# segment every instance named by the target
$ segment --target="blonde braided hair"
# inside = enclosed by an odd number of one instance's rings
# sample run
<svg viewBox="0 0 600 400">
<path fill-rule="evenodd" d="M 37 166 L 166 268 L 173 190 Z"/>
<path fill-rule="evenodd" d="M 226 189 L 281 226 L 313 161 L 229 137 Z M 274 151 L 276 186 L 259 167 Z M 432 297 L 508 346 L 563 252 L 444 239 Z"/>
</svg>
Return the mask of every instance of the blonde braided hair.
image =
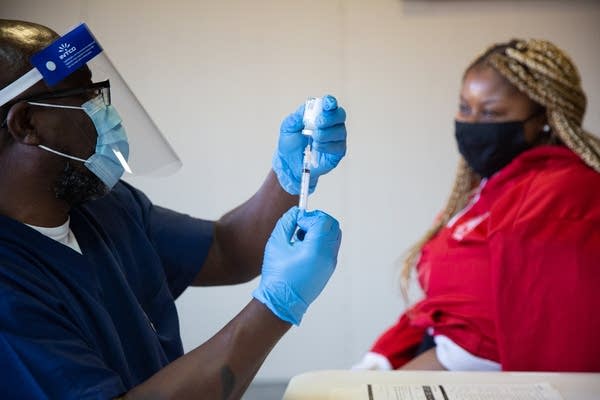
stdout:
<svg viewBox="0 0 600 400">
<path fill-rule="evenodd" d="M 582 89 L 580 77 L 576 67 L 564 52 L 549 41 L 532 39 L 528 40 L 515 39 L 507 43 L 495 44 L 484 51 L 470 64 L 465 73 L 477 66 L 487 66 L 491 67 L 518 89 L 546 109 L 547 119 L 553 136 L 573 151 L 590 167 L 600 173 L 600 140 L 582 129 L 582 122 L 586 107 L 586 97 Z M 404 298 L 408 301 L 408 289 L 411 273 L 417 262 L 424 244 L 429 240 L 458 212 L 465 206 L 472 191 L 480 177 L 468 167 L 467 163 L 461 157 L 453 187 L 444 210 L 438 219 L 422 238 L 409 249 L 403 263 L 401 275 L 401 288 Z"/>
</svg>

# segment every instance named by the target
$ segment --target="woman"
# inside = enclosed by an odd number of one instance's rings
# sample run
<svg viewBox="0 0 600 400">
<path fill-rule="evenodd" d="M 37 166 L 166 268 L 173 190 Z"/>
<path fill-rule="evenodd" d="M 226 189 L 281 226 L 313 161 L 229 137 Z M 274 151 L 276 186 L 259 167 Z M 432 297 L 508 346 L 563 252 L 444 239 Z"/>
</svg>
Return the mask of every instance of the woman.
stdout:
<svg viewBox="0 0 600 400">
<path fill-rule="evenodd" d="M 411 250 L 405 262 L 403 278 L 406 284 L 414 265 L 426 297 L 402 315 L 397 324 L 382 334 L 356 369 L 399 369 L 600 371 L 599 320 L 600 304 L 600 142 L 582 129 L 586 100 L 576 68 L 565 53 L 549 42 L 541 40 L 515 40 L 489 48 L 469 66 L 464 75 L 455 127 L 457 144 L 462 157 L 453 189 L 446 207 L 432 227 Z"/>
</svg>

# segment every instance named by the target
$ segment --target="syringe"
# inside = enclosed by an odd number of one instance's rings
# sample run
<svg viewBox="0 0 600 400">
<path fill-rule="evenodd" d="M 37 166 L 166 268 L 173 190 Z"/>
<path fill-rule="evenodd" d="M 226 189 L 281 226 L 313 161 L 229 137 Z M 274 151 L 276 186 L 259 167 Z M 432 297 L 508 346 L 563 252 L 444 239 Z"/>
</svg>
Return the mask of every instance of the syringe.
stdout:
<svg viewBox="0 0 600 400">
<path fill-rule="evenodd" d="M 310 177 L 310 172 L 311 166 L 316 166 L 316 160 L 313 160 L 312 149 L 312 137 L 313 133 L 316 128 L 315 124 L 317 116 L 322 112 L 322 98 L 317 98 L 311 97 L 306 100 L 303 118 L 304 129 L 301 133 L 308 137 L 308 141 L 304 151 L 302 167 L 301 183 L 299 199 L 299 209 L 306 210 L 308 205 L 308 201 Z"/>
<path fill-rule="evenodd" d="M 309 141 L 304 150 L 304 153 L 302 167 L 301 183 L 299 199 L 299 210 L 306 210 L 308 205 L 309 186 L 310 180 L 311 153 L 312 138 L 309 138 Z"/>
<path fill-rule="evenodd" d="M 304 150 L 302 166 L 301 181 L 298 207 L 302 211 L 306 210 L 308 206 L 308 201 L 310 181 L 311 166 L 317 166 L 317 163 L 312 153 L 312 137 L 313 133 L 316 128 L 315 123 L 317 117 L 322 110 L 322 98 L 315 98 L 311 97 L 306 100 L 303 118 L 304 128 L 301 133 L 307 137 L 307 143 Z M 298 240 L 302 241 L 306 232 L 297 226 L 295 231 L 291 239 L 291 242 Z"/>
</svg>

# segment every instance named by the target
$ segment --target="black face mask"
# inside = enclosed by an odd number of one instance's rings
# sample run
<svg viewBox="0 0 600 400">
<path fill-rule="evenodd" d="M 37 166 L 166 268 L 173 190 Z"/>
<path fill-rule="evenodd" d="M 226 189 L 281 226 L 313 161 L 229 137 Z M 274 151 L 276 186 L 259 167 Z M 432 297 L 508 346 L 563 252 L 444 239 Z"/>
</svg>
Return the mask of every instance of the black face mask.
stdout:
<svg viewBox="0 0 600 400">
<path fill-rule="evenodd" d="M 491 123 L 468 123 L 455 121 L 455 134 L 459 151 L 473 171 L 486 178 L 494 174 L 505 166 L 520 153 L 528 149 L 531 145 L 526 142 L 524 132 L 524 122 L 530 119 L 531 117 L 524 121 L 499 122 Z"/>
</svg>

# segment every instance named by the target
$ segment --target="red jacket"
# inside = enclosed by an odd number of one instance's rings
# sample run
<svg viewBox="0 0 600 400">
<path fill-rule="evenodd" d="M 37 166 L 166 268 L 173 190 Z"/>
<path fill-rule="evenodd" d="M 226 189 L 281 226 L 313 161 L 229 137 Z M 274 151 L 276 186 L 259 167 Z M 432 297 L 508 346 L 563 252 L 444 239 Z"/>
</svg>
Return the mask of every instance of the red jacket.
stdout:
<svg viewBox="0 0 600 400">
<path fill-rule="evenodd" d="M 396 369 L 411 359 L 427 328 L 432 327 L 435 334 L 443 334 L 474 355 L 499 362 L 504 370 L 565 371 L 600 371 L 600 174 L 588 167 L 573 153 L 565 147 L 541 146 L 523 153 L 487 181 L 470 205 L 424 246 L 417 268 L 426 297 L 403 314 L 397 324 L 384 333 L 373 346 L 372 351 L 385 355 Z"/>
</svg>

